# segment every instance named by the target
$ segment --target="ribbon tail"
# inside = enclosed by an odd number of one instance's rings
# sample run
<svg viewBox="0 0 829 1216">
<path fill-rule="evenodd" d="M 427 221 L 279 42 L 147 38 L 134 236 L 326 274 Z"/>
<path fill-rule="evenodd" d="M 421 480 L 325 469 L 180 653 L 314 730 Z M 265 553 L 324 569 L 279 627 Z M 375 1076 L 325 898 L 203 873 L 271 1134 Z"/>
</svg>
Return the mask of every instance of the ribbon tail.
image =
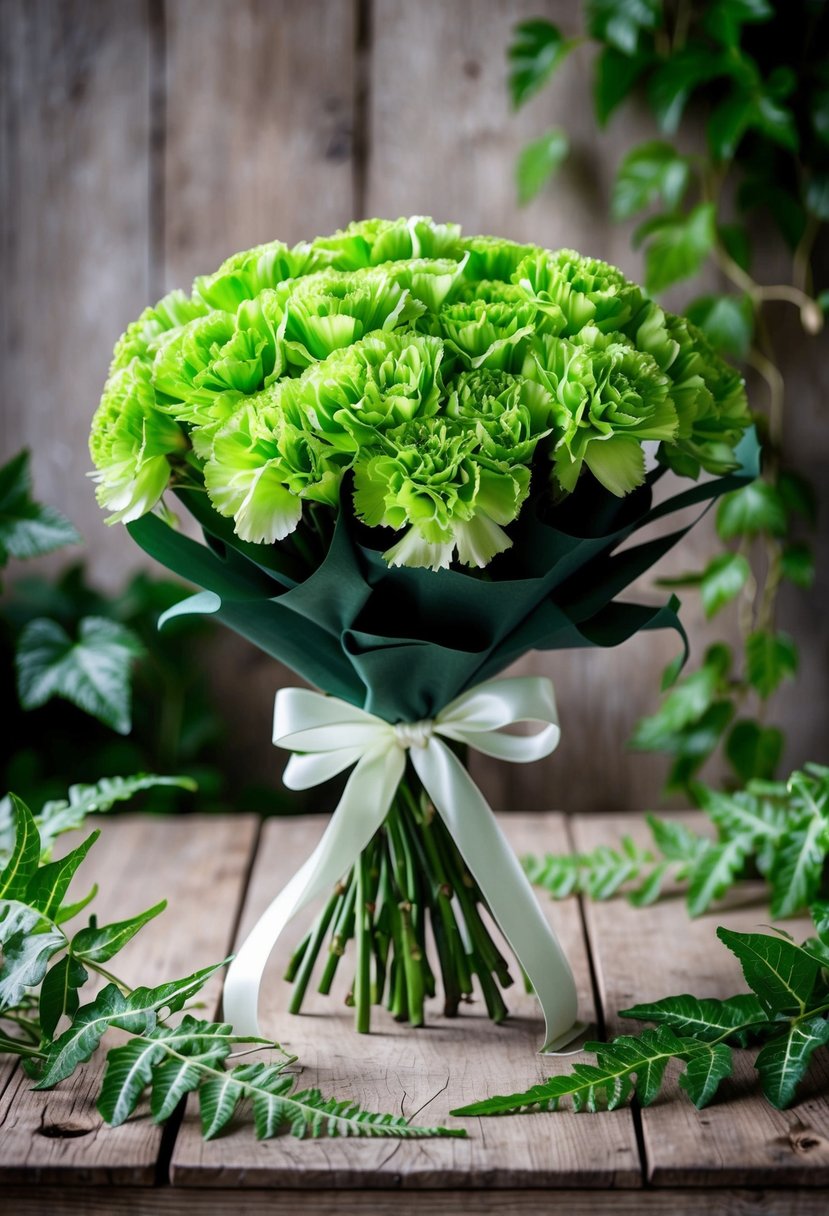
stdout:
<svg viewBox="0 0 829 1216">
<path fill-rule="evenodd" d="M 425 749 L 412 748 L 410 754 L 415 769 L 482 892 L 497 923 L 530 980 L 541 1005 L 547 1028 L 542 1052 L 556 1051 L 576 1037 L 583 1028 L 577 1021 L 577 996 L 573 977 L 560 944 L 542 912 L 530 884 L 514 852 L 498 824 L 493 812 L 462 764 L 442 741 L 433 736 Z"/>
<path fill-rule="evenodd" d="M 405 758 L 402 749 L 385 745 L 367 752 L 351 774 L 339 803 L 317 848 L 262 915 L 238 951 L 228 970 L 223 996 L 224 1017 L 238 1034 L 259 1036 L 258 1006 L 260 986 L 267 962 L 282 932 L 294 916 L 316 897 L 332 889 L 354 864 L 384 820 L 405 770 Z"/>
</svg>

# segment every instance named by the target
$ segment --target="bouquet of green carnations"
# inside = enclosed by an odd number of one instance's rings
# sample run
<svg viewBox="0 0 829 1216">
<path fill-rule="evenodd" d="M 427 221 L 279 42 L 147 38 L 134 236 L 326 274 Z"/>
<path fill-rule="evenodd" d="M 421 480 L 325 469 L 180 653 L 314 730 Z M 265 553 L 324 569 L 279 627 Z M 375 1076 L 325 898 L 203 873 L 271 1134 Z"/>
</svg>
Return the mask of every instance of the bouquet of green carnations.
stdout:
<svg viewBox="0 0 829 1216">
<path fill-rule="evenodd" d="M 446 1012 L 453 1015 L 478 983 L 491 1018 L 503 1019 L 510 968 L 488 929 L 487 911 L 500 926 L 542 1001 L 550 1041 L 567 1033 L 576 1015 L 570 972 L 514 857 L 462 762 L 466 745 L 515 762 L 548 754 L 559 738 L 548 681 L 492 678 L 527 650 L 618 644 L 639 630 L 678 625 L 675 602 L 653 609 L 615 598 L 687 531 L 687 526 L 631 546 L 622 544 L 651 522 L 739 486 L 755 475 L 757 454 L 741 379 L 686 319 L 668 314 L 616 269 L 591 258 L 483 236 L 463 237 L 458 225 L 413 219 L 371 220 L 291 249 L 276 241 L 234 256 L 184 294 L 174 291 L 132 324 L 119 342 L 90 437 L 99 500 L 149 554 L 202 589 L 174 611 L 211 612 L 322 691 L 284 690 L 277 695 L 274 741 L 294 751 L 285 781 L 306 788 L 356 765 L 319 848 L 265 914 L 230 969 L 225 1014 L 246 1030 L 254 1027 L 259 980 L 272 944 L 296 910 L 318 895 L 325 906 L 289 965 L 297 1012 L 322 951 L 320 989 L 327 992 L 348 940 L 356 941 L 353 999 L 358 1029 L 368 1030 L 370 1004 L 386 1002 L 394 1015 L 419 1026 L 439 968 Z M 694 483 L 655 506 L 653 487 L 668 469 Z M 203 545 L 177 531 L 174 502 L 188 510 L 204 533 Z M 519 736 L 504 729 L 519 721 L 535 722 L 539 733 Z"/>
</svg>

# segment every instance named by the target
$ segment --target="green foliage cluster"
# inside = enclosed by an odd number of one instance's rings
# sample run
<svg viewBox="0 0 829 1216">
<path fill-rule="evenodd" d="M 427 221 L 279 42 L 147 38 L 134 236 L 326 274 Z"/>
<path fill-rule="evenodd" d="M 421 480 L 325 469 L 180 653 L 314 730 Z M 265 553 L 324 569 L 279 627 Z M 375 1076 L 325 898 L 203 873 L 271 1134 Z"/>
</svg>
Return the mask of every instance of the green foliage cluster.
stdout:
<svg viewBox="0 0 829 1216">
<path fill-rule="evenodd" d="M 559 899 L 578 891 L 601 901 L 624 891 L 634 905 L 643 906 L 654 902 L 668 883 L 686 888 L 689 915 L 700 916 L 742 877 L 759 874 L 768 882 L 772 916 L 788 918 L 826 894 L 826 863 L 829 852 L 829 768 L 811 763 L 784 782 L 752 780 L 745 789 L 728 794 L 700 785 L 695 787 L 697 800 L 714 830 L 713 836 L 693 832 L 679 820 L 648 816 L 652 846 L 643 849 L 627 836 L 619 848 L 603 845 L 588 853 L 526 858 L 524 864 L 531 879 Z"/>
<path fill-rule="evenodd" d="M 93 914 L 80 930 L 66 927 L 95 899 L 96 887 L 75 903 L 67 900 L 71 882 L 100 834 L 97 830 L 60 859 L 51 860 L 52 844 L 61 833 L 81 827 L 88 812 L 104 810 L 143 789 L 191 784 L 187 778 L 140 776 L 71 789 L 68 798 L 47 804 L 36 817 L 14 794 L 4 803 L 0 821 L 0 1053 L 18 1056 L 38 1090 L 51 1089 L 89 1060 L 110 1029 L 128 1032 L 128 1042 L 108 1050 L 97 1106 L 103 1118 L 114 1126 L 126 1121 L 147 1093 L 154 1122 L 169 1120 L 187 1093 L 197 1093 L 205 1139 L 224 1131 L 242 1103 L 251 1103 L 256 1136 L 267 1139 L 286 1129 L 296 1136 L 359 1136 L 405 1138 L 465 1133 L 411 1125 L 402 1117 L 365 1111 L 352 1101 L 326 1098 L 316 1089 L 297 1090 L 291 1067 L 297 1061 L 268 1040 L 234 1034 L 231 1025 L 195 1018 L 186 1008 L 224 963 L 151 987 L 130 987 L 109 970 L 110 961 L 143 927 L 166 909 L 163 901 L 121 922 L 100 925 Z M 280 1053 L 278 1060 L 235 1064 L 234 1057 L 264 1048 Z M 87 983 L 107 981 L 96 995 L 82 1001 Z"/>
<path fill-rule="evenodd" d="M 733 1069 L 734 1049 L 761 1045 L 753 1061 L 763 1094 L 772 1105 L 782 1110 L 791 1104 L 817 1050 L 829 1044 L 829 904 L 819 903 L 813 909 L 816 936 L 800 946 L 786 935 L 766 933 L 739 933 L 721 927 L 716 931 L 721 942 L 737 957 L 751 992 L 720 1000 L 681 994 L 622 1011 L 621 1016 L 653 1023 L 657 1028 L 615 1037 L 610 1043 L 588 1042 L 584 1050 L 596 1055 L 596 1064 L 578 1063 L 568 1075 L 556 1076 L 524 1092 L 489 1098 L 453 1111 L 453 1115 L 474 1116 L 513 1113 L 524 1110 L 556 1110 L 566 1098 L 575 1110 L 615 1109 L 634 1094 L 643 1106 L 650 1105 L 660 1093 L 670 1061 L 680 1063 L 679 1085 L 698 1109 L 708 1105 Z"/>
<path fill-rule="evenodd" d="M 5 703 L 26 710 L 7 719 L 0 773 L 0 788 L 19 788 L 32 803 L 57 797 L 68 783 L 86 780 L 90 772 L 114 775 L 122 771 L 185 769 L 200 783 L 203 807 L 221 799 L 226 778 L 214 760 L 223 725 L 208 689 L 201 652 L 213 626 L 203 618 L 172 621 L 162 635 L 157 628 L 158 617 L 188 594 L 181 584 L 137 573 L 120 593 L 106 595 L 88 584 L 82 564 L 75 562 L 55 578 L 20 573 L 6 590 L 0 615 L 0 687 Z M 69 520 L 33 499 L 28 453 L 22 452 L 0 468 L 0 563 L 36 557 L 82 541 Z M 183 809 L 192 804 L 192 795 L 172 785 L 154 793 L 156 809 Z"/>
<path fill-rule="evenodd" d="M 777 360 L 767 306 L 781 302 L 796 307 L 806 336 L 820 332 L 829 296 L 813 282 L 812 249 L 829 212 L 829 13 L 820 0 L 793 0 L 778 6 L 767 0 L 720 0 L 700 6 L 683 0 L 583 0 L 583 31 L 570 37 L 543 18 L 518 25 L 509 51 L 511 100 L 517 108 L 541 90 L 568 56 L 585 47 L 594 52 L 593 104 L 597 123 L 603 127 L 622 104 L 636 96 L 649 108 L 656 134 L 622 153 L 613 183 L 611 208 L 614 219 L 637 222 L 632 242 L 643 249 L 646 289 L 655 294 L 693 278 L 712 263 L 723 274 L 728 290 L 691 299 L 685 311 L 717 350 L 743 361 L 766 381 L 769 406 L 757 420 L 766 454 L 763 479 L 721 501 L 716 527 L 724 548 L 701 569 L 672 580 L 672 585 L 698 589 L 708 618 L 732 603 L 737 607 L 742 654 L 735 657 L 720 645 L 672 691 L 658 713 L 640 724 L 632 744 L 638 748 L 663 751 L 674 757 L 667 788 L 693 794 L 692 777 L 719 746 L 740 781 L 773 776 L 782 751 L 782 733 L 765 722 L 765 703 L 797 668 L 797 647 L 775 622 L 780 585 L 812 586 L 814 559 L 804 534 L 815 522 L 815 493 L 804 478 L 783 466 L 785 384 Z M 519 198 L 525 202 L 538 192 L 567 155 L 567 134 L 555 127 L 523 149 L 517 165 Z M 763 285 L 752 276 L 752 236 L 761 233 L 765 244 L 771 228 L 791 255 L 791 281 Z"/>
</svg>

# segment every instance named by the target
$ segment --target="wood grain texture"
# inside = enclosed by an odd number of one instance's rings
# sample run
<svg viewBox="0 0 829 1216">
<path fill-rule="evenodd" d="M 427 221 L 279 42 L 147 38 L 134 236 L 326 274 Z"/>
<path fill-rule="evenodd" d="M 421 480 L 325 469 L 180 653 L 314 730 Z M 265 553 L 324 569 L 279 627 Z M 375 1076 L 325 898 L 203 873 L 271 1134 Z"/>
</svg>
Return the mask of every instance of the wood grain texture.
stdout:
<svg viewBox="0 0 829 1216">
<path fill-rule="evenodd" d="M 98 580 L 113 588 L 143 560 L 116 530 L 107 528 L 85 472 L 91 467 L 87 446 L 89 423 L 100 394 L 116 337 L 146 304 L 148 292 L 149 104 L 150 50 L 145 0 L 7 0 L 0 7 L 0 228 L 2 234 L 3 290 L 0 294 L 0 328 L 3 352 L 3 398 L 0 413 L 0 460 L 6 460 L 23 445 L 31 447 L 37 496 L 65 511 L 90 545 L 86 554 Z M 43 562 L 49 570 L 66 563 L 66 553 Z"/>
<path fill-rule="evenodd" d="M 118 957 L 117 973 L 128 982 L 150 985 L 181 976 L 220 960 L 227 954 L 258 825 L 253 816 L 183 816 L 169 819 L 138 815 L 124 816 L 103 824 L 102 836 L 82 870 L 75 894 L 97 881 L 101 889 L 95 904 L 100 923 L 126 918 L 167 896 L 168 910 L 145 927 Z M 104 1064 L 100 1056 L 53 1091 L 32 1093 L 29 1081 L 18 1071 L 0 1100 L 0 1184 L 4 1187 L 15 1182 L 88 1185 L 153 1185 L 163 1130 L 151 1122 L 146 1109 L 116 1129 L 104 1125 L 94 1106 Z M 208 1009 L 218 1001 L 220 981 L 218 974 L 204 990 Z"/>
<path fill-rule="evenodd" d="M 303 0 L 302 5 L 280 0 L 175 0 L 167 5 L 164 261 L 167 286 L 185 286 L 195 274 L 211 271 L 231 253 L 277 237 L 289 242 L 331 231 L 353 218 L 356 203 L 352 162 L 355 84 L 356 5 L 353 1 Z"/>
<path fill-rule="evenodd" d="M 829 1183 L 829 1070 L 825 1052 L 818 1052 L 795 1105 L 787 1111 L 776 1111 L 761 1097 L 749 1053 L 738 1053 L 734 1077 L 725 1081 L 714 1104 L 698 1112 L 672 1082 L 658 1101 L 641 1112 L 648 1177 L 654 1184 L 676 1186 L 761 1185 L 826 1187 Z M 682 897 L 668 897 L 645 909 L 632 908 L 624 899 L 586 904 L 586 922 L 609 1035 L 641 1025 L 617 1017 L 620 1009 L 690 990 L 695 995 L 721 998 L 747 990 L 737 959 L 716 940 L 715 929 L 720 923 L 740 932 L 760 931 L 769 919 L 761 884 L 748 884 L 733 891 L 716 910 L 690 921 Z M 615 844 L 624 832 L 643 844 L 649 836 L 639 816 L 593 816 L 577 819 L 573 825 L 574 848 L 587 851 L 600 843 Z M 788 920 L 782 927 L 799 941 L 810 933 L 808 920 Z"/>
<path fill-rule="evenodd" d="M 374 1188 L 639 1186 L 640 1170 L 630 1111 L 617 1112 L 588 1126 L 577 1116 L 565 1114 L 554 1120 L 532 1116 L 468 1121 L 469 1139 L 398 1142 L 358 1140 L 297 1141 L 288 1137 L 257 1144 L 245 1122 L 213 1142 L 203 1143 L 194 1112 L 188 1108 L 172 1157 L 171 1176 L 175 1186 L 275 1186 Z M 263 1029 L 300 1058 L 301 1084 L 318 1085 L 325 1094 L 353 1098 L 368 1109 L 399 1111 L 417 1123 L 447 1123 L 449 1109 L 487 1094 L 524 1088 L 567 1066 L 565 1060 L 544 1059 L 536 1054 L 543 1028 L 534 1000 L 511 988 L 506 998 L 515 1015 L 501 1027 L 490 1024 L 480 1001 L 455 1021 L 441 1017 L 435 1000 L 427 1012 L 428 1027 L 418 1032 L 395 1023 L 383 1009 L 375 1009 L 372 1035 L 357 1035 L 342 1000 L 350 978 L 348 957 L 344 960 L 331 998 L 310 997 L 306 1016 L 284 1014 L 289 988 L 278 978 L 302 928 L 299 924 L 276 949 L 264 988 Z M 315 845 L 323 826 L 319 819 L 270 821 L 265 827 L 242 919 L 241 937 Z M 546 907 L 574 967 L 584 1019 L 595 1017 L 578 905 L 572 901 Z M 513 815 L 503 824 L 519 853 L 531 847 L 541 828 L 560 847 L 567 847 L 561 818 Z"/>
<path fill-rule="evenodd" d="M 389 1216 L 444 1216 L 445 1212 L 466 1216 L 549 1216 L 552 1211 L 566 1212 L 570 1216 L 680 1216 L 826 1216 L 826 1197 L 812 1192 L 707 1189 L 698 1193 L 667 1190 L 605 1192 L 579 1189 L 551 1192 L 543 1190 L 441 1191 L 416 1192 L 331 1190 L 327 1191 L 246 1190 L 242 1199 L 238 1191 L 218 1189 L 196 1191 L 174 1187 L 131 1189 L 57 1189 L 39 1188 L 14 1188 L 0 1193 L 0 1216 L 109 1216 L 226 1216 L 230 1212 L 240 1211 L 246 1216 L 316 1216 Z"/>
</svg>

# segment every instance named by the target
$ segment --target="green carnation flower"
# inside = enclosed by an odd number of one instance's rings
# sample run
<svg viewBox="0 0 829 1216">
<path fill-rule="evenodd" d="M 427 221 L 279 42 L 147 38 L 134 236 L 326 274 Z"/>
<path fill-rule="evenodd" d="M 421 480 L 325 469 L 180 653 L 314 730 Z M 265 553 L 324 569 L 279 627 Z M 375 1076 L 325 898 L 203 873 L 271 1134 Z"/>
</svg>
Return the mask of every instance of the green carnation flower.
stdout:
<svg viewBox="0 0 829 1216">
<path fill-rule="evenodd" d="M 469 254 L 465 272 L 466 277 L 471 280 L 497 280 L 509 282 L 519 266 L 525 259 L 539 256 L 544 252 L 540 247 L 530 244 L 522 244 L 490 236 L 474 236 L 461 239 L 461 248 Z"/>
<path fill-rule="evenodd" d="M 450 419 L 425 417 L 389 433 L 377 454 L 359 459 L 355 466 L 354 511 L 367 525 L 406 529 L 402 538 L 383 555 L 390 565 L 447 569 L 456 553 L 462 564 L 481 567 L 513 543 L 502 527 L 516 518 L 529 487 L 529 470 L 521 465 L 484 464 L 477 456 L 478 435 Z"/>
<path fill-rule="evenodd" d="M 350 462 L 317 437 L 294 424 L 284 406 L 286 385 L 278 385 L 251 398 L 213 438 L 211 456 L 204 468 L 205 485 L 212 503 L 220 514 L 234 519 L 234 530 L 242 539 L 255 543 L 273 543 L 284 538 L 296 528 L 302 513 L 302 500 L 306 499 L 336 506 L 343 472 Z"/>
<path fill-rule="evenodd" d="M 294 383 L 297 406 L 304 416 L 309 429 L 340 450 L 354 453 L 363 445 L 373 443 L 379 431 L 391 429 L 415 418 L 436 413 L 442 391 L 438 374 L 444 349 L 439 339 L 410 332 L 392 333 L 378 331 L 312 366 Z"/>
<path fill-rule="evenodd" d="M 291 248 L 279 241 L 273 241 L 236 254 L 226 260 L 214 274 L 197 277 L 194 283 L 194 295 L 212 308 L 234 313 L 242 301 L 256 298 L 262 291 L 275 288 L 283 281 L 312 273 L 330 264 L 331 257 L 303 242 Z"/>
<path fill-rule="evenodd" d="M 685 318 L 668 314 L 666 321 L 667 331 L 677 347 L 677 355 L 667 370 L 672 383 L 671 395 L 677 406 L 679 425 L 675 441 L 660 445 L 659 460 L 681 475 L 697 479 L 701 469 L 713 474 L 722 475 L 740 467 L 734 451 L 751 421 L 743 378 L 738 371 L 715 353 L 701 331 Z"/>
<path fill-rule="evenodd" d="M 256 299 L 243 301 L 236 314 L 216 311 L 187 325 L 159 349 L 153 369 L 154 384 L 167 409 L 178 419 L 198 427 L 213 427 L 225 420 L 245 396 L 258 392 L 279 377 L 284 369 L 283 335 L 285 314 L 277 293 L 268 289 Z"/>
<path fill-rule="evenodd" d="M 513 281 L 518 283 L 534 301 L 543 320 L 538 327 L 540 331 L 563 337 L 573 336 L 586 326 L 592 325 L 601 332 L 621 331 L 634 314 L 640 310 L 643 298 L 640 288 L 628 281 L 618 269 L 600 260 L 584 257 L 571 250 L 563 249 L 554 253 L 543 251 L 524 260 L 513 274 Z"/>
<path fill-rule="evenodd" d="M 483 458 L 501 463 L 530 464 L 538 441 L 550 433 L 553 419 L 553 402 L 550 394 L 540 383 L 500 371 L 480 370 L 460 375 L 454 383 L 446 408 L 447 416 L 475 431 Z"/>
<path fill-rule="evenodd" d="M 207 308 L 200 300 L 187 298 L 180 290 L 174 290 L 153 306 L 145 309 L 137 320 L 131 323 L 116 345 L 110 369 L 110 375 L 127 366 L 136 358 L 144 362 L 151 363 L 161 345 L 188 323 L 207 312 Z"/>
<path fill-rule="evenodd" d="M 430 312 L 436 313 L 455 290 L 461 286 L 465 260 L 422 258 L 390 263 L 385 268 L 400 286 L 408 289 L 414 299 L 421 302 Z"/>
<path fill-rule="evenodd" d="M 331 236 L 314 240 L 311 249 L 331 258 L 331 264 L 338 270 L 351 270 L 406 259 L 461 257 L 460 240 L 461 227 L 456 224 L 436 224 L 430 217 L 414 216 L 393 221 L 374 219 L 354 222 Z"/>
<path fill-rule="evenodd" d="M 326 271 L 284 285 L 282 289 L 286 310 L 285 349 L 289 362 L 302 368 L 327 357 L 333 350 L 346 347 L 374 330 L 391 330 L 410 326 L 425 310 L 425 306 L 412 298 L 408 290 L 382 269 L 370 268 L 353 272 Z"/>
<path fill-rule="evenodd" d="M 170 481 L 171 469 L 168 457 L 185 455 L 189 446 L 186 434 L 180 426 L 157 407 L 148 366 L 135 359 L 131 364 L 116 371 L 107 382 L 102 398 L 93 418 L 89 446 L 96 471 L 92 475 L 97 484 L 96 495 L 100 505 L 113 512 L 106 523 L 130 522 L 151 511 L 161 498 Z"/>
<path fill-rule="evenodd" d="M 527 340 L 533 331 L 532 322 L 536 314 L 535 305 L 525 297 L 517 299 L 486 299 L 482 293 L 471 299 L 457 300 L 442 307 L 438 317 L 438 330 L 445 339 L 449 348 L 457 353 L 462 363 L 471 369 L 484 368 L 512 371 L 520 369 Z M 491 292 L 496 296 L 503 293 Z"/>
<path fill-rule="evenodd" d="M 553 396 L 555 424 L 554 473 L 561 488 L 572 493 L 584 464 L 609 491 L 621 497 L 642 483 L 645 473 L 642 440 L 671 440 L 678 430 L 677 414 L 669 394 L 670 382 L 652 357 L 626 343 L 612 342 L 602 350 L 557 338 L 543 336 L 536 338 L 525 360 L 523 374 L 545 386 Z"/>
</svg>

